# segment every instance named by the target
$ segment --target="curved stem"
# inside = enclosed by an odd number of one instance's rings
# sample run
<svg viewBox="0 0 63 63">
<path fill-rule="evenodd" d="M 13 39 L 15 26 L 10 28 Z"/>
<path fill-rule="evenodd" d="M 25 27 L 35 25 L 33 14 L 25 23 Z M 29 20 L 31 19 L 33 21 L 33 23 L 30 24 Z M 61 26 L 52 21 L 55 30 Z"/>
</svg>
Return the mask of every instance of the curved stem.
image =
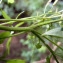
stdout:
<svg viewBox="0 0 63 63">
<path fill-rule="evenodd" d="M 50 39 L 45 36 L 42 35 L 38 32 L 36 32 L 36 33 L 45 38 L 53 44 L 62 50 L 63 50 L 63 48 L 58 45 L 54 42 L 50 40 Z"/>
<path fill-rule="evenodd" d="M 54 52 L 45 42 L 40 35 L 36 33 L 37 32 L 33 30 L 32 33 L 38 37 L 43 43 L 49 50 L 53 56 L 57 63 L 59 63 L 59 62 L 56 57 Z"/>
<path fill-rule="evenodd" d="M 62 50 L 63 50 L 63 48 L 58 45 L 54 42 L 50 40 L 50 39 L 45 36 L 42 36 L 45 38 L 55 45 Z"/>
</svg>

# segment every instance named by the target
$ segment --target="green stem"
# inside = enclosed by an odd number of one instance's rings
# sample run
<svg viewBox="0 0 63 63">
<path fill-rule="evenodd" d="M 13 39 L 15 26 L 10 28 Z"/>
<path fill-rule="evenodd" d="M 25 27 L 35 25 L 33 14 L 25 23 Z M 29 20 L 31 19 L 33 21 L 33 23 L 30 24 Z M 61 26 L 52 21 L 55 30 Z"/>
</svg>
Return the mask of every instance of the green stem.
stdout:
<svg viewBox="0 0 63 63">
<path fill-rule="evenodd" d="M 12 24 L 16 21 L 8 21 L 10 22 L 1 23 L 0 26 L 8 24 Z"/>
<path fill-rule="evenodd" d="M 20 27 L 22 28 L 16 27 L 12 27 L 0 26 L 0 30 L 4 30 L 11 31 L 30 31 L 31 29 L 32 27 L 32 29 L 37 27 L 40 26 L 45 25 L 51 23 L 58 22 L 59 21 L 63 21 L 63 19 L 59 19 L 57 20 L 48 21 L 40 23 L 39 23 L 35 25 L 32 25 L 28 27 Z"/>
<path fill-rule="evenodd" d="M 45 38 L 55 45 L 62 50 L 63 50 L 63 48 L 58 45 L 54 42 L 45 36 L 42 36 Z"/>
<path fill-rule="evenodd" d="M 0 22 L 4 22 L 13 21 L 22 21 L 27 22 L 33 20 L 31 21 L 38 19 L 38 20 L 43 19 L 51 19 L 59 16 L 46 17 L 42 16 L 44 15 L 40 15 L 38 16 L 33 16 L 24 18 L 18 19 L 0 19 Z M 63 20 L 62 18 L 61 20 Z M 61 18 L 61 15 L 60 16 Z"/>
<path fill-rule="evenodd" d="M 11 31 L 21 32 L 24 31 L 31 31 L 31 28 L 27 27 L 10 27 L 4 26 L 0 26 L 0 30 Z"/>
<path fill-rule="evenodd" d="M 19 13 L 16 18 L 16 19 L 20 18 L 18 17 L 24 13 L 24 11 L 20 13 Z"/>
<path fill-rule="evenodd" d="M 45 36 L 41 35 L 41 34 L 37 32 L 35 32 L 48 40 L 56 46 L 62 50 L 63 50 L 63 48 L 58 45 L 54 42 L 50 40 L 50 39 Z"/>
<path fill-rule="evenodd" d="M 36 33 L 37 32 L 33 30 L 32 33 L 38 37 L 43 43 L 49 50 L 53 56 L 57 63 L 59 63 L 59 62 L 56 57 L 54 52 L 45 42 L 40 35 Z"/>
<path fill-rule="evenodd" d="M 39 32 L 35 32 L 48 40 L 56 46 L 62 50 L 63 50 L 63 48 L 58 45 L 54 42 L 50 40 L 50 39 L 45 36 L 41 35 Z"/>
<path fill-rule="evenodd" d="M 45 23 L 45 21 L 41 23 L 41 22 L 35 25 L 35 24 L 29 27 L 34 28 L 41 26 L 48 24 L 57 22 L 62 21 L 63 21 L 63 19 L 58 19 L 58 20 L 46 21 Z"/>
<path fill-rule="evenodd" d="M 24 22 L 21 22 L 15 25 L 17 26 L 14 27 L 18 27 L 24 24 Z"/>
<path fill-rule="evenodd" d="M 29 18 L 25 18 L 17 19 L 0 19 L 0 22 L 7 22 L 12 21 L 19 22 L 17 21 L 22 22 L 27 22 L 33 20 L 31 21 L 36 20 L 36 18 L 28 17 Z"/>
</svg>

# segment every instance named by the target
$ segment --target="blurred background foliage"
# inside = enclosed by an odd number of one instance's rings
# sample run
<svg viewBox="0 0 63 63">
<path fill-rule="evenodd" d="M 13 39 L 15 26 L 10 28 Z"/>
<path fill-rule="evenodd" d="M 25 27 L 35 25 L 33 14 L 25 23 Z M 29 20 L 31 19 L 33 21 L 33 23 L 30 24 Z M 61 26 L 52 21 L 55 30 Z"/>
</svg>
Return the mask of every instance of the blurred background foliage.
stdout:
<svg viewBox="0 0 63 63">
<path fill-rule="evenodd" d="M 24 46 L 28 46 L 22 49 L 22 54 L 21 54 L 25 59 L 26 60 L 31 63 L 34 61 L 39 60 L 40 59 L 42 54 L 46 52 L 46 47 L 38 42 L 41 41 L 37 39 L 39 38 L 37 38 L 32 34 L 29 33 L 26 38 L 26 40 L 22 39 L 20 41 Z"/>
<path fill-rule="evenodd" d="M 2 8 L 11 18 L 15 18 L 19 13 L 24 11 L 25 12 L 21 15 L 20 15 L 19 19 L 20 18 L 31 16 L 36 16 L 37 15 L 38 16 L 44 13 L 44 9 L 45 5 L 48 0 L 3 0 L 1 4 L 0 3 L 0 8 Z M 27 35 L 26 40 L 22 39 L 19 41 L 25 46 L 27 47 L 23 49 L 22 48 L 22 52 L 21 56 L 26 60 L 28 60 L 26 61 L 31 63 L 32 62 L 40 59 L 42 54 L 46 52 L 46 47 L 42 45 L 39 43 L 39 39 L 35 37 L 35 36 L 30 33 L 28 34 Z M 48 25 L 45 26 L 45 25 L 42 27 L 37 28 L 37 32 L 38 31 L 42 33 L 45 31 L 49 30 L 51 28 L 59 27 L 61 26 L 57 23 L 53 24 L 55 25 L 49 25 L 52 27 L 48 27 L 50 26 Z M 54 6 L 53 10 L 57 10 L 55 9 L 59 10 L 62 10 L 63 8 L 63 2 L 60 0 L 59 0 L 57 4 Z M 48 7 L 47 6 L 46 12 L 50 10 L 52 6 L 52 1 Z M 56 41 L 63 41 L 63 40 L 59 38 L 59 39 L 54 37 L 54 38 L 53 40 L 50 36 L 51 40 Z M 0 11 L 0 18 L 4 18 L 3 17 L 1 13 Z M 48 41 L 45 42 L 50 43 Z"/>
<path fill-rule="evenodd" d="M 23 11 L 27 12 L 27 14 L 28 16 L 33 15 L 37 15 L 37 11 L 39 15 L 40 14 L 43 13 L 45 5 L 48 0 L 43 1 L 45 0 L 2 0 L 4 1 L 0 4 L 0 8 L 1 8 L 11 17 L 15 16 L 14 17 L 14 19 L 17 15 L 17 14 Z M 62 8 L 62 4 L 63 6 L 62 1 L 59 1 L 57 5 L 54 7 L 59 8 L 60 11 Z M 52 4 L 52 2 L 47 9 L 47 10 L 51 8 Z M 1 13 L 0 11 L 0 15 L 1 17 Z M 12 4 L 11 5 L 11 3 L 12 3 Z"/>
</svg>

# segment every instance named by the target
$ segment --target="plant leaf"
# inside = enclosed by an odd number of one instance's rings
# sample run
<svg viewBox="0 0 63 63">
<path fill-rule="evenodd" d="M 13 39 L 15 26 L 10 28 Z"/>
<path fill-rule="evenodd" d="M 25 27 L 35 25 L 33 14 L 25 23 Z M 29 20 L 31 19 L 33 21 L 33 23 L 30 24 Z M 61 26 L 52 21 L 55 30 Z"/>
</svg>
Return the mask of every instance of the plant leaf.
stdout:
<svg viewBox="0 0 63 63">
<path fill-rule="evenodd" d="M 2 14 L 5 19 L 11 19 L 6 13 L 5 11 L 1 9 Z M 4 23 L 6 24 L 11 24 L 11 25 L 16 21 L 10 21 L 8 22 Z"/>
<path fill-rule="evenodd" d="M 63 30 L 62 32 L 61 27 L 57 27 L 59 28 L 55 28 L 46 32 L 43 34 L 41 35 L 48 36 L 46 35 L 51 36 L 63 38 Z"/>
<path fill-rule="evenodd" d="M 25 63 L 25 60 L 15 59 L 11 60 L 7 60 L 7 63 Z"/>
<path fill-rule="evenodd" d="M 3 41 L 5 40 L 5 37 L 10 36 L 10 32 L 6 31 L 8 32 L 2 32 L 0 35 L 0 44 L 4 42 Z"/>
<path fill-rule="evenodd" d="M 2 14 L 5 19 L 11 19 L 6 13 L 4 10 L 1 10 Z"/>
</svg>

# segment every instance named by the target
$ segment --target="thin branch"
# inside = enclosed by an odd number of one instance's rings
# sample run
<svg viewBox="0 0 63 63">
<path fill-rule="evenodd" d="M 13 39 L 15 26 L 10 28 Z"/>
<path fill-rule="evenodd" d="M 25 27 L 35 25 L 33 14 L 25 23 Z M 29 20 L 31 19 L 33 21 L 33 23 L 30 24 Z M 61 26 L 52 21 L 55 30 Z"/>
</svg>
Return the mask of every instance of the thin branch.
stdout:
<svg viewBox="0 0 63 63">
<path fill-rule="evenodd" d="M 59 62 L 56 57 L 54 52 L 45 42 L 40 35 L 36 33 L 37 32 L 33 30 L 32 33 L 38 37 L 42 42 L 49 50 L 53 56 L 57 63 L 59 63 Z"/>
</svg>

